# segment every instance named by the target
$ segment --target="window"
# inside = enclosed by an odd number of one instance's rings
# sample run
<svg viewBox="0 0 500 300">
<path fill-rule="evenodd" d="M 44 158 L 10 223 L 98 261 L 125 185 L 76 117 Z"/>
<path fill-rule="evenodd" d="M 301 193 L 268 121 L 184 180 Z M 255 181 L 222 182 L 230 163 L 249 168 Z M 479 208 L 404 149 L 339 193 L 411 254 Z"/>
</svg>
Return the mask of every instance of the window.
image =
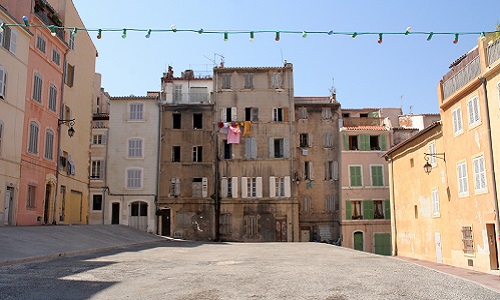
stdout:
<svg viewBox="0 0 500 300">
<path fill-rule="evenodd" d="M 486 191 L 486 176 L 485 171 L 484 156 L 480 156 L 473 159 L 474 174 L 475 182 L 475 191 L 478 192 Z"/>
<path fill-rule="evenodd" d="M 325 180 L 338 180 L 338 162 L 336 161 L 326 161 L 325 164 Z"/>
<path fill-rule="evenodd" d="M 256 179 L 255 177 L 248 177 L 247 179 L 247 183 L 246 187 L 247 191 L 247 196 L 251 198 L 256 197 L 256 192 L 257 188 Z"/>
<path fill-rule="evenodd" d="M 285 110 L 288 110 L 284 108 L 273 108 L 273 121 L 277 122 L 281 122 L 285 121 Z"/>
<path fill-rule="evenodd" d="M 306 107 L 299 107 L 298 110 L 298 119 L 308 119 L 308 112 Z"/>
<path fill-rule="evenodd" d="M 17 32 L 12 28 L 6 25 L 4 29 L 3 27 L 3 32 L 0 33 L 0 43 L 2 47 L 8 50 L 13 54 L 15 55 L 16 53 L 17 39 Z M 0 23 L 4 23 L 1 19 Z"/>
<path fill-rule="evenodd" d="M 372 136 L 364 134 L 356 135 L 352 135 L 344 134 L 344 150 L 359 150 L 363 151 L 374 150 L 386 150 L 386 135 L 382 134 L 383 135 L 376 135 Z"/>
<path fill-rule="evenodd" d="M 94 121 L 93 124 L 93 128 L 101 128 L 105 127 L 104 124 L 104 122 L 102 121 Z"/>
<path fill-rule="evenodd" d="M 198 178 L 193 178 L 192 181 L 192 197 L 207 197 L 208 195 L 208 181 L 207 177 Z"/>
<path fill-rule="evenodd" d="M 309 161 L 305 161 L 304 164 L 304 171 L 303 169 L 304 176 L 304 180 L 312 180 L 313 178 L 313 169 L 312 162 Z"/>
<path fill-rule="evenodd" d="M 362 185 L 362 177 L 361 166 L 349 166 L 349 172 L 350 182 L 350 186 L 357 187 L 361 187 Z"/>
<path fill-rule="evenodd" d="M 223 159 L 232 159 L 232 144 L 228 144 L 226 139 L 222 141 L 223 147 Z"/>
<path fill-rule="evenodd" d="M 465 162 L 462 162 L 457 165 L 457 168 L 458 184 L 459 190 L 459 194 L 460 196 L 464 196 L 468 195 L 468 185 L 467 170 Z"/>
<path fill-rule="evenodd" d="M 219 227 L 220 231 L 220 234 L 224 235 L 228 235 L 231 234 L 231 214 L 229 213 L 221 213 L 219 221 L 220 225 Z"/>
<path fill-rule="evenodd" d="M 136 217 L 143 216 L 147 216 L 148 214 L 148 205 L 146 202 L 140 201 L 136 201 L 131 203 L 130 216 L 138 216 Z"/>
<path fill-rule="evenodd" d="M 41 75 L 37 73 L 36 72 L 34 76 L 33 91 L 33 100 L 38 101 L 36 102 L 41 103 L 42 99 L 42 90 L 43 80 Z"/>
<path fill-rule="evenodd" d="M 172 116 L 173 121 L 172 128 L 175 129 L 181 129 L 181 114 L 179 113 L 173 113 Z"/>
<path fill-rule="evenodd" d="M 0 66 L 0 98 L 5 99 L 6 97 L 6 90 L 7 74 L 6 69 L 2 66 Z"/>
<path fill-rule="evenodd" d="M 346 204 L 349 203 L 351 207 L 351 218 L 348 217 L 350 216 L 347 216 L 347 219 L 351 219 L 354 220 L 359 219 L 363 219 L 362 201 L 347 201 Z M 346 214 L 348 211 L 349 206 L 346 206 Z"/>
<path fill-rule="evenodd" d="M 257 142 L 256 138 L 252 138 L 248 137 L 249 138 L 245 138 L 245 158 L 248 159 L 256 159 L 257 157 Z"/>
<path fill-rule="evenodd" d="M 256 239 L 260 237 L 259 232 L 259 222 L 260 216 L 256 215 L 247 215 L 244 217 L 245 221 L 245 237 L 248 238 L 252 238 Z"/>
<path fill-rule="evenodd" d="M 384 219 L 384 201 L 380 200 L 375 200 L 373 201 L 374 209 L 374 219 Z"/>
<path fill-rule="evenodd" d="M 27 202 L 26 207 L 29 208 L 35 208 L 36 206 L 36 199 L 37 187 L 33 185 L 28 185 Z"/>
<path fill-rule="evenodd" d="M 285 197 L 285 178 L 283 177 L 276 177 L 275 180 L 275 192 L 276 192 L 275 196 L 278 197 Z"/>
<path fill-rule="evenodd" d="M 225 107 L 221 109 L 221 122 L 226 122 L 237 121 L 238 118 L 237 113 L 237 107 Z"/>
<path fill-rule="evenodd" d="M 92 140 L 92 144 L 97 145 L 106 144 L 106 136 L 102 134 L 94 134 Z"/>
<path fill-rule="evenodd" d="M 231 74 L 223 74 L 221 75 L 222 83 L 222 89 L 231 89 Z"/>
<path fill-rule="evenodd" d="M 193 162 L 202 162 L 202 151 L 203 147 L 201 146 L 194 146 L 193 149 Z"/>
<path fill-rule="evenodd" d="M 384 181 L 383 166 L 372 165 L 371 168 L 371 174 L 372 182 L 372 186 L 384 186 Z"/>
<path fill-rule="evenodd" d="M 170 197 L 178 197 L 180 194 L 180 178 L 176 177 L 171 179 L 170 192 Z"/>
<path fill-rule="evenodd" d="M 428 147 L 429 149 L 429 153 L 430 155 L 428 156 L 429 160 L 429 162 L 434 168 L 436 165 L 436 148 L 435 143 L 430 143 Z"/>
<path fill-rule="evenodd" d="M 278 177 L 271 176 L 270 178 L 269 176 L 269 196 L 272 198 L 278 197 L 276 198 L 290 197 L 291 195 L 290 176 Z"/>
<path fill-rule="evenodd" d="M 143 120 L 143 104 L 141 103 L 133 103 L 131 104 L 130 105 L 130 113 L 129 120 L 137 121 L 139 120 Z"/>
<path fill-rule="evenodd" d="M 143 150 L 142 139 L 138 138 L 133 138 L 128 140 L 128 158 L 142 158 L 143 156 Z"/>
<path fill-rule="evenodd" d="M 235 179 L 237 179 L 233 177 L 231 180 L 227 180 L 227 190 L 226 197 L 231 197 L 238 195 L 236 194 L 237 193 L 233 194 L 233 179 L 234 178 Z"/>
<path fill-rule="evenodd" d="M 102 160 L 93 160 L 91 163 L 91 179 L 96 180 L 100 180 L 104 179 L 104 161 Z"/>
<path fill-rule="evenodd" d="M 322 112 L 321 117 L 323 119 L 331 119 L 332 117 L 332 113 L 331 108 L 327 107 L 329 108 L 322 108 Z"/>
<path fill-rule="evenodd" d="M 252 122 L 258 121 L 258 108 L 254 107 L 246 107 L 245 110 L 245 121 L 254 121 Z"/>
<path fill-rule="evenodd" d="M 236 177 L 222 177 L 221 180 L 221 196 L 224 198 L 234 198 L 238 197 L 238 178 Z"/>
<path fill-rule="evenodd" d="M 472 126 L 476 125 L 476 124 L 480 123 L 480 116 L 478 99 L 477 95 L 471 99 L 467 101 L 467 105 L 469 116 L 469 125 Z"/>
<path fill-rule="evenodd" d="M 92 210 L 97 211 L 101 211 L 102 209 L 103 196 L 101 195 L 94 194 L 92 197 Z"/>
<path fill-rule="evenodd" d="M 453 127 L 455 136 L 463 132 L 462 117 L 461 109 L 459 106 L 452 111 Z"/>
<path fill-rule="evenodd" d="M 272 158 L 288 158 L 289 156 L 289 142 L 288 138 L 270 138 L 269 141 L 269 157 Z"/>
<path fill-rule="evenodd" d="M 310 212 L 311 210 L 311 197 L 309 196 L 303 196 L 301 199 L 300 208 L 302 212 Z"/>
<path fill-rule="evenodd" d="M 202 113 L 194 113 L 193 116 L 193 129 L 202 129 L 203 127 L 203 122 Z"/>
<path fill-rule="evenodd" d="M 48 108 L 54 112 L 56 112 L 57 106 L 57 89 L 52 83 L 50 86 L 49 95 Z"/>
<path fill-rule="evenodd" d="M 45 146 L 45 153 L 44 157 L 49 160 L 53 160 L 53 150 L 54 136 L 54 132 L 50 130 L 47 129 L 46 131 Z"/>
<path fill-rule="evenodd" d="M 299 136 L 299 146 L 302 147 L 312 147 L 312 135 L 311 135 L 307 133 L 301 133 Z"/>
<path fill-rule="evenodd" d="M 335 212 L 335 206 L 334 195 L 326 195 L 325 198 L 325 211 L 331 213 Z"/>
<path fill-rule="evenodd" d="M 432 190 L 431 194 L 433 210 L 433 216 L 435 217 L 439 217 L 440 215 L 440 208 L 439 201 L 438 190 Z"/>
<path fill-rule="evenodd" d="M 53 48 L 52 55 L 52 61 L 58 66 L 60 66 L 60 61 L 61 55 L 59 51 L 55 48 Z"/>
<path fill-rule="evenodd" d="M 75 42 L 75 34 L 74 34 L 70 31 L 69 35 L 68 44 L 69 48 L 72 50 L 74 50 Z"/>
<path fill-rule="evenodd" d="M 60 151 L 59 163 L 59 167 L 63 169 L 67 167 L 68 153 L 65 151 Z"/>
<path fill-rule="evenodd" d="M 171 161 L 174 162 L 180 162 L 181 160 L 181 147 L 179 146 L 172 146 L 172 157 Z"/>
<path fill-rule="evenodd" d="M 241 188 L 241 193 L 242 198 L 261 198 L 262 196 L 262 177 L 242 177 L 241 180 L 242 181 Z"/>
<path fill-rule="evenodd" d="M 463 252 L 466 254 L 474 254 L 474 244 L 472 231 L 472 227 L 470 226 L 463 226 L 461 230 L 462 232 Z"/>
<path fill-rule="evenodd" d="M 323 136 L 323 146 L 326 148 L 333 148 L 334 144 L 333 137 L 333 133 L 325 133 Z"/>
<path fill-rule="evenodd" d="M 182 102 L 182 84 L 174 84 L 173 89 L 173 102 L 176 103 Z"/>
<path fill-rule="evenodd" d="M 72 65 L 66 62 L 64 72 L 64 83 L 70 87 L 72 87 L 74 82 L 74 65 Z"/>
<path fill-rule="evenodd" d="M 272 74 L 272 88 L 277 89 L 283 88 L 282 87 L 281 73 L 277 72 L 276 72 Z"/>
<path fill-rule="evenodd" d="M 3 133 L 3 123 L 0 119 L 0 158 L 2 153 L 2 149 Z"/>
<path fill-rule="evenodd" d="M 244 76 L 245 80 L 244 89 L 253 89 L 254 85 L 253 84 L 253 73 L 245 73 Z"/>
<path fill-rule="evenodd" d="M 30 124 L 29 143 L 28 148 L 28 152 L 32 154 L 38 154 L 38 139 L 39 127 L 37 123 L 33 121 L 31 121 Z"/>
<path fill-rule="evenodd" d="M 43 36 L 39 35 L 37 35 L 36 46 L 36 48 L 40 50 L 41 52 L 45 53 L 46 51 L 46 40 Z"/>
<path fill-rule="evenodd" d="M 140 169 L 128 169 L 127 172 L 127 189 L 140 189 L 142 186 L 142 170 Z"/>
<path fill-rule="evenodd" d="M 342 118 L 349 118 L 350 117 L 350 113 L 342 113 Z"/>
</svg>

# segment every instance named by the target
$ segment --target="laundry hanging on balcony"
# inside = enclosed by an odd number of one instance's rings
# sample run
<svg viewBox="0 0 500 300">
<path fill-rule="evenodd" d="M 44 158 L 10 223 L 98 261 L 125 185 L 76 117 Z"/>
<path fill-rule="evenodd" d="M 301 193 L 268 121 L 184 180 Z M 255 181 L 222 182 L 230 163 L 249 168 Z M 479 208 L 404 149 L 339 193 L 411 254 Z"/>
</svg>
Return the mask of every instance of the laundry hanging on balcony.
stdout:
<svg viewBox="0 0 500 300">
<path fill-rule="evenodd" d="M 232 122 L 229 126 L 228 134 L 227 139 L 227 144 L 239 144 L 240 142 L 240 133 L 241 135 L 240 125 L 236 122 Z"/>
</svg>

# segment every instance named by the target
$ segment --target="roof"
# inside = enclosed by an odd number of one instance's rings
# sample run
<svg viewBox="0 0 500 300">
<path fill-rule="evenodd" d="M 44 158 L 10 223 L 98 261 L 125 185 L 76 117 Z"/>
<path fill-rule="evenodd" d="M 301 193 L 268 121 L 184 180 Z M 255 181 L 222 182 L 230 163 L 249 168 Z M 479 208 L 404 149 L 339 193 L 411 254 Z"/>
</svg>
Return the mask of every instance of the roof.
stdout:
<svg viewBox="0 0 500 300">
<path fill-rule="evenodd" d="M 316 104 L 340 104 L 334 100 L 333 103 L 331 97 L 327 96 L 318 96 L 306 97 L 302 97 L 298 96 L 300 97 L 294 97 L 294 104 L 297 105 Z"/>
<path fill-rule="evenodd" d="M 394 146 L 386 152 L 383 156 L 387 158 L 389 155 L 393 153 L 407 144 L 424 135 L 428 132 L 435 128 L 442 125 L 440 121 L 437 121 L 432 123 L 428 126 L 414 135 L 400 143 Z"/>
<path fill-rule="evenodd" d="M 350 127 L 343 127 L 342 129 L 346 131 L 386 131 L 388 130 L 387 127 L 383 126 L 354 126 Z"/>
<path fill-rule="evenodd" d="M 122 96 L 110 97 L 110 100 L 156 100 L 159 98 L 156 96 L 136 96 L 133 95 L 129 96 Z"/>
</svg>

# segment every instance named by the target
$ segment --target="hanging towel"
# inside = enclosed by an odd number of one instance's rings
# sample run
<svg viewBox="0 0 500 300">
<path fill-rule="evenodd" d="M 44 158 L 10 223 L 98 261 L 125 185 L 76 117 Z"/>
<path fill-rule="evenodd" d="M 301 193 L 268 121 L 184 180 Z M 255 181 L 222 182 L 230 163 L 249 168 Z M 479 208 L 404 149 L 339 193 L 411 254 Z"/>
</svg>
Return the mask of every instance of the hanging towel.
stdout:
<svg viewBox="0 0 500 300">
<path fill-rule="evenodd" d="M 245 136 L 251 134 L 251 122 L 249 121 L 245 121 L 244 124 L 244 128 L 242 136 L 244 137 Z"/>
<path fill-rule="evenodd" d="M 231 126 L 229 128 L 227 140 L 227 144 L 239 144 L 240 142 L 240 136 L 241 132 L 240 128 L 238 124 L 233 124 L 235 125 L 234 127 L 232 123 Z"/>
</svg>

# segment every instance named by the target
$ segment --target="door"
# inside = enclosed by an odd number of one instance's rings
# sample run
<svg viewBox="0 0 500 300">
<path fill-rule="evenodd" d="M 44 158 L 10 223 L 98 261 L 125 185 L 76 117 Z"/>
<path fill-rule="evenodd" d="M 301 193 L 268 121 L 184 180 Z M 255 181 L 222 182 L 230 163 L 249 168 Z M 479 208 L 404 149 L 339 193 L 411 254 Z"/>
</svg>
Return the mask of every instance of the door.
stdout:
<svg viewBox="0 0 500 300">
<path fill-rule="evenodd" d="M 5 200 L 4 219 L 4 225 L 11 225 L 12 213 L 12 209 L 14 189 L 13 187 L 7 187 L 6 191 Z"/>
<path fill-rule="evenodd" d="M 442 252 L 442 246 L 440 238 L 440 234 L 439 232 L 435 232 L 435 238 L 436 256 L 436 261 L 439 263 L 443 263 Z"/>
<path fill-rule="evenodd" d="M 171 213 L 170 209 L 164 209 L 162 210 L 161 211 L 162 230 L 162 232 L 161 230 L 163 236 L 170 236 L 171 225 L 170 223 Z"/>
<path fill-rule="evenodd" d="M 486 224 L 489 248 L 490 260 L 490 266 L 491 270 L 498 270 L 499 266 L 498 259 L 497 260 L 498 250 L 497 245 L 495 237 L 495 225 L 493 224 Z"/>
<path fill-rule="evenodd" d="M 146 202 L 140 201 L 135 201 L 130 204 L 129 225 L 129 226 L 145 231 L 147 231 L 148 223 L 148 205 Z"/>
<path fill-rule="evenodd" d="M 391 237 L 390 233 L 375 233 L 374 237 L 375 241 L 375 254 L 386 255 L 390 256 L 392 254 Z"/>
<path fill-rule="evenodd" d="M 363 232 L 355 232 L 354 235 L 354 249 L 357 250 L 364 251 L 364 241 Z"/>
<path fill-rule="evenodd" d="M 275 225 L 275 241 L 278 242 L 286 242 L 287 240 L 287 224 L 286 219 L 277 219 Z"/>
<path fill-rule="evenodd" d="M 120 207 L 120 203 L 112 203 L 112 209 L 111 224 L 120 224 L 119 221 Z"/>
<path fill-rule="evenodd" d="M 310 230 L 301 230 L 301 242 L 310 242 Z"/>
<path fill-rule="evenodd" d="M 50 205 L 51 185 L 47 183 L 46 188 L 45 198 L 44 205 L 43 222 L 44 224 L 48 224 L 49 222 L 49 211 Z"/>
</svg>

